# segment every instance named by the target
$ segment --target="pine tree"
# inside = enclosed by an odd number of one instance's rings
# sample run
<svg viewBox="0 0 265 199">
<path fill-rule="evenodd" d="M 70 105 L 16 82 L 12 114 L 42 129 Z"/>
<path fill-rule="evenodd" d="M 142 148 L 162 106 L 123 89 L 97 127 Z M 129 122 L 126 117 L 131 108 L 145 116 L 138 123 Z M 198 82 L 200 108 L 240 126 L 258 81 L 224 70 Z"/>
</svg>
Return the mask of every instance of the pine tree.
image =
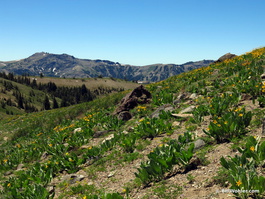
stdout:
<svg viewBox="0 0 265 199">
<path fill-rule="evenodd" d="M 53 109 L 59 108 L 59 106 L 55 97 L 53 97 Z"/>
<path fill-rule="evenodd" d="M 45 110 L 50 110 L 51 108 L 50 109 L 50 104 L 48 96 L 46 94 L 43 104 Z"/>
</svg>

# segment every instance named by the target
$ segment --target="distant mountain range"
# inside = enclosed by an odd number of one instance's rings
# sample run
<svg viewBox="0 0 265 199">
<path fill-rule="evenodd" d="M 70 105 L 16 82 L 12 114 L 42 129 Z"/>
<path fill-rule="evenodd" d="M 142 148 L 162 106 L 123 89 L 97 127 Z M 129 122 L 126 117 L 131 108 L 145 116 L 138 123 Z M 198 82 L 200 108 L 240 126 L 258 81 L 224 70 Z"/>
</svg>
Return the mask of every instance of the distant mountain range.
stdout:
<svg viewBox="0 0 265 199">
<path fill-rule="evenodd" d="M 16 75 L 20 75 L 27 74 L 33 76 L 37 76 L 41 74 L 45 76 L 54 77 L 77 78 L 96 77 L 100 76 L 105 77 L 110 77 L 130 80 L 145 81 L 153 82 L 160 81 L 172 76 L 194 69 L 207 66 L 215 61 L 213 60 L 205 60 L 193 62 L 188 62 L 184 64 L 179 65 L 173 64 L 155 64 L 143 66 L 124 65 L 119 63 L 106 60 L 101 60 L 79 59 L 67 54 L 55 54 L 40 52 L 41 53 L 36 53 L 29 57 L 24 59 L 14 61 L 2 62 L 0 60 L 0 71 L 13 73 Z"/>
</svg>

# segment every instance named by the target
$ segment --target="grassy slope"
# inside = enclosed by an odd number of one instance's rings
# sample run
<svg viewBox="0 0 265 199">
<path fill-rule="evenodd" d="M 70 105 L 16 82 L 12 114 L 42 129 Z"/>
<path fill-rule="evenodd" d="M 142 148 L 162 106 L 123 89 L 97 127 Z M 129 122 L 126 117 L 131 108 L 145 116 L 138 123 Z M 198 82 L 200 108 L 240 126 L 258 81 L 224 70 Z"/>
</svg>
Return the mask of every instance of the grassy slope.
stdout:
<svg viewBox="0 0 265 199">
<path fill-rule="evenodd" d="M 57 78 L 45 77 L 43 78 L 36 78 L 38 83 L 46 84 L 50 82 L 54 82 L 58 86 L 76 87 L 81 86 L 85 84 L 88 89 L 93 90 L 99 87 L 108 88 L 117 88 L 132 89 L 138 85 L 135 83 L 113 78 L 95 78 L 71 79 Z M 43 107 L 43 101 L 45 97 L 45 93 L 36 89 L 33 89 L 29 86 L 24 85 L 8 80 L 0 78 L 1 81 L 12 82 L 13 86 L 17 86 L 19 91 L 23 94 L 23 98 L 27 99 L 27 102 L 29 98 L 32 104 L 40 111 Z M 7 106 L 4 108 L 0 107 L 0 112 L 1 114 L 0 119 L 8 117 L 5 111 L 13 112 L 14 115 L 20 115 L 25 113 L 24 109 L 20 109 L 13 106 Z M 4 93 L 0 92 L 0 99 L 11 99 L 13 103 L 17 104 L 17 101 L 13 95 L 14 90 L 16 89 L 12 89 Z M 34 91 L 35 96 L 30 96 L 30 91 Z M 0 89 L 4 89 L 3 83 L 0 83 Z M 62 99 L 57 98 L 59 105 Z"/>
<path fill-rule="evenodd" d="M 99 87 L 99 86 L 108 87 L 120 88 L 124 88 L 125 90 L 134 88 L 136 84 L 134 83 L 119 79 L 113 78 L 76 78 L 72 79 L 68 78 L 59 78 L 46 77 L 42 78 L 37 78 L 37 83 L 43 83 L 54 82 L 56 85 L 61 86 L 82 86 L 84 83 L 88 89 L 95 89 Z"/>
<path fill-rule="evenodd" d="M 152 103 L 132 110 L 134 117 L 126 123 L 121 122 L 111 115 L 117 104 L 126 92 L 118 93 L 87 103 L 61 109 L 41 112 L 5 119 L 0 122 L 1 140 L 0 166 L 3 194 L 7 198 L 16 195 L 22 198 L 30 195 L 34 198 L 49 195 L 45 188 L 55 187 L 55 198 L 69 198 L 73 196 L 80 198 L 89 198 L 91 194 L 101 195 L 104 199 L 104 193 L 119 192 L 123 197 L 136 198 L 201 198 L 206 196 L 222 198 L 229 198 L 228 194 L 222 193 L 215 193 L 216 189 L 221 189 L 232 184 L 227 181 L 227 172 L 220 169 L 220 156 L 234 154 L 236 146 L 243 146 L 249 135 L 259 135 L 264 109 L 259 107 L 256 100 L 241 99 L 245 97 L 260 98 L 265 91 L 260 76 L 264 70 L 265 47 L 227 61 L 178 75 L 161 82 L 146 86 L 153 95 Z M 165 150 L 171 144 L 170 140 L 178 139 L 179 135 L 187 132 L 196 133 L 198 137 L 205 140 L 207 144 L 193 155 L 200 161 L 196 168 L 185 173 L 183 165 L 175 167 L 161 176 L 146 183 L 135 177 L 134 173 L 140 172 L 140 165 L 148 159 L 147 155 L 156 150 Z M 250 130 L 248 134 L 242 133 L 232 137 L 226 142 L 220 141 L 206 135 L 203 130 L 210 132 L 214 124 L 220 126 L 234 120 L 222 120 L 230 110 L 239 110 L 239 108 L 252 112 L 252 121 L 246 129 Z M 152 120 L 147 116 L 160 106 L 168 103 L 175 107 L 174 114 L 191 105 L 206 109 L 208 111 L 193 113 L 193 117 L 187 119 L 175 118 L 166 113 L 157 120 Z M 225 99 L 231 97 L 230 103 L 215 115 L 210 107 L 215 107 L 214 100 L 219 96 Z M 184 99 L 178 104 L 172 103 L 180 93 L 197 93 L 197 99 Z M 92 138 L 93 133 L 100 130 L 114 130 L 101 138 Z M 85 178 L 78 182 L 63 178 L 69 174 L 83 175 Z M 109 141 L 102 143 L 103 139 L 114 133 L 114 137 Z M 22 162 L 24 169 L 18 172 L 17 167 Z M 154 139 L 149 139 L 148 130 L 153 133 Z M 80 132 L 72 133 L 76 128 L 81 128 Z M 49 155 L 45 158 L 41 155 L 45 152 Z M 210 170 L 215 170 L 214 174 L 206 173 Z M 264 168 L 258 172 L 264 175 Z M 246 112 L 240 112 L 244 118 Z M 128 133 L 125 137 L 121 132 Z M 33 188 L 39 191 L 34 192 Z M 221 107 L 220 103 L 216 107 Z M 22 191 L 18 187 L 23 187 Z"/>
</svg>

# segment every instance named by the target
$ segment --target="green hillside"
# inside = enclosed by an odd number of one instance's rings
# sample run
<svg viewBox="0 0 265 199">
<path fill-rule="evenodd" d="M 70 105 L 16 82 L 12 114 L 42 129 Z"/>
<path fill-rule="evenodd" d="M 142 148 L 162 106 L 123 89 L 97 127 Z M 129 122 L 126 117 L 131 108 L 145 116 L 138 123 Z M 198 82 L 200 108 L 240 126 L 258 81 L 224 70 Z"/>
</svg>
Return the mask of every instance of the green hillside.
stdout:
<svg viewBox="0 0 265 199">
<path fill-rule="evenodd" d="M 145 199 L 154 198 L 265 198 L 265 134 L 262 134 L 262 125 L 265 109 L 265 84 L 262 79 L 265 65 L 265 48 L 260 48 L 240 56 L 172 77 L 166 80 L 145 86 L 152 95 L 151 103 L 140 104 L 129 112 L 134 116 L 127 122 L 118 119 L 113 113 L 121 100 L 129 91 L 114 93 L 93 101 L 67 107 L 10 117 L 0 120 L 0 167 L 1 191 L 0 198 L 61 198 L 96 199 L 141 198 Z"/>
<path fill-rule="evenodd" d="M 136 83 L 113 78 L 84 78 L 80 79 L 76 78 L 72 79 L 44 77 L 40 78 L 27 76 L 17 76 L 10 74 L 0 73 L 0 104 L 1 102 L 0 111 L 0 119 L 6 118 L 10 115 L 20 115 L 26 113 L 35 112 L 52 109 L 60 107 L 66 107 L 75 104 L 81 104 L 79 103 L 90 101 L 100 96 L 114 92 L 117 92 L 133 88 L 138 85 Z"/>
</svg>

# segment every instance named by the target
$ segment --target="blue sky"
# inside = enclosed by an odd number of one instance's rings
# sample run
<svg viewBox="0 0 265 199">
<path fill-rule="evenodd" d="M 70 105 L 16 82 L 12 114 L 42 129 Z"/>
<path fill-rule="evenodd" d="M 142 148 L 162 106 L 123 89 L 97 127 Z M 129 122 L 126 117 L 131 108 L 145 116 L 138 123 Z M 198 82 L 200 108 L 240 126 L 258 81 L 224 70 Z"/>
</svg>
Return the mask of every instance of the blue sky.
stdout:
<svg viewBox="0 0 265 199">
<path fill-rule="evenodd" d="M 34 0 L 0 0 L 0 61 L 7 61 L 25 58 L 37 52 L 46 52 L 58 54 L 66 53 L 79 58 L 111 60 L 125 64 L 140 65 L 145 65 L 157 63 L 171 63 L 180 64 L 190 61 L 196 61 L 204 59 L 217 59 L 225 53 L 230 52 L 239 55 L 256 48 L 265 46 L 265 27 L 264 23 L 265 15 L 265 0 L 188 0 L 184 1 L 174 0 L 49 0 L 42 1 Z"/>
</svg>

